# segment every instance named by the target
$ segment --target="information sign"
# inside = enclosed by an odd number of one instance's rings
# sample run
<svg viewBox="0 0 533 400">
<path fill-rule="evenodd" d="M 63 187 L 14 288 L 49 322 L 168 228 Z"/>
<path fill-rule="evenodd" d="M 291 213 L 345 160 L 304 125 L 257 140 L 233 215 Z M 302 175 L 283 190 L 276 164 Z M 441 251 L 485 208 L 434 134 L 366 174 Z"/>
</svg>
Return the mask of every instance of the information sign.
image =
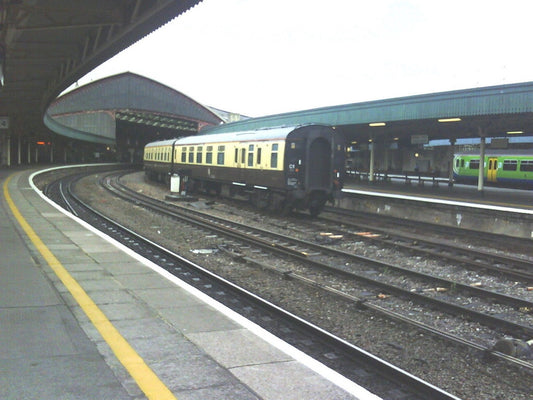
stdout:
<svg viewBox="0 0 533 400">
<path fill-rule="evenodd" d="M 9 127 L 9 117 L 0 117 L 0 129 L 8 129 Z"/>
</svg>

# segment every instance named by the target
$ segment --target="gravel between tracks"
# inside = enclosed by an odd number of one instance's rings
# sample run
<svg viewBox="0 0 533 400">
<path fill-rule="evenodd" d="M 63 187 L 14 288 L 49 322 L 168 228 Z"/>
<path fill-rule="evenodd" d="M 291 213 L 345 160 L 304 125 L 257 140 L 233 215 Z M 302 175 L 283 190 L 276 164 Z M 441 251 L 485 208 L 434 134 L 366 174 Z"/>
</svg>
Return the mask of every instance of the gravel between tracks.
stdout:
<svg viewBox="0 0 533 400">
<path fill-rule="evenodd" d="M 168 219 L 148 213 L 142 208 L 132 205 L 124 206 L 123 202 L 98 186 L 96 177 L 92 176 L 82 180 L 76 187 L 76 192 L 106 214 L 149 238 L 242 286 L 362 348 L 463 399 L 482 400 L 524 400 L 533 398 L 533 377 L 530 372 L 509 367 L 506 363 L 495 361 L 441 341 L 421 332 L 378 316 L 369 311 L 363 311 L 350 304 L 343 302 L 310 288 L 302 290 L 300 285 L 233 259 L 222 252 L 214 254 L 194 254 L 192 250 L 207 249 L 215 246 L 221 240 L 200 230 L 181 225 L 177 225 Z M 143 173 L 139 172 L 122 177 L 122 182 L 135 190 L 162 200 L 169 192 L 164 186 L 144 182 Z M 212 210 L 221 212 L 227 216 L 229 209 L 222 204 L 213 204 Z M 248 222 L 260 225 L 266 217 L 256 213 Z M 234 217 L 243 220 L 249 214 L 233 209 Z"/>
</svg>

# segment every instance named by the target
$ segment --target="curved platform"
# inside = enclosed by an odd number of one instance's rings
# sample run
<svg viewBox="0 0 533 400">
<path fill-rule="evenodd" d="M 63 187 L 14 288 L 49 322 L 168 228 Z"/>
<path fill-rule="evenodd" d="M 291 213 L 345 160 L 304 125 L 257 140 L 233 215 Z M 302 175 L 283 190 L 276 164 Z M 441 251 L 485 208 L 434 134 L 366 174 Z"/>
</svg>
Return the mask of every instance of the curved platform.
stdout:
<svg viewBox="0 0 533 400">
<path fill-rule="evenodd" d="M 325 367 L 167 273 L 49 203 L 30 186 L 30 170 L 0 170 L 2 193 L 0 216 L 0 399 L 176 399 L 379 399 L 369 392 Z"/>
</svg>

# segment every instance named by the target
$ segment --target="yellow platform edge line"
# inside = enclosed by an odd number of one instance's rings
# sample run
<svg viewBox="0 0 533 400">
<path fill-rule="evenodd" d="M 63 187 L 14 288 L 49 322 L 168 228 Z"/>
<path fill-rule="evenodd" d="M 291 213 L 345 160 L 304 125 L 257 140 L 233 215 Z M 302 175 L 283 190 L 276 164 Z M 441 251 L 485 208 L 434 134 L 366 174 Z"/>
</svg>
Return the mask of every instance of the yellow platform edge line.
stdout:
<svg viewBox="0 0 533 400">
<path fill-rule="evenodd" d="M 100 309 L 42 241 L 19 211 L 9 194 L 8 183 L 14 175 L 10 175 L 3 184 L 3 191 L 6 201 L 13 215 L 31 241 L 57 276 L 66 287 L 109 346 L 117 358 L 126 369 L 147 397 L 152 400 L 177 400 L 174 395 L 144 361 L 119 332 Z"/>
</svg>

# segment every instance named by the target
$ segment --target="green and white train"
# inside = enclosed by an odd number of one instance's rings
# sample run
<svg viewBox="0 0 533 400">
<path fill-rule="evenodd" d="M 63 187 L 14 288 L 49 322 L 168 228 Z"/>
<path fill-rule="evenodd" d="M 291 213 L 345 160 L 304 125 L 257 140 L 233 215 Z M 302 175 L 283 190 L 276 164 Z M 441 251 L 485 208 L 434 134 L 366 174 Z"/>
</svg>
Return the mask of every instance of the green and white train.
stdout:
<svg viewBox="0 0 533 400">
<path fill-rule="evenodd" d="M 533 189 L 533 149 L 531 150 L 514 150 L 500 151 L 488 150 L 485 154 L 483 166 L 484 171 L 483 174 L 485 184 Z M 455 182 L 475 184 L 478 180 L 480 165 L 480 158 L 479 153 L 472 152 L 455 154 L 453 164 L 453 173 Z"/>
</svg>

